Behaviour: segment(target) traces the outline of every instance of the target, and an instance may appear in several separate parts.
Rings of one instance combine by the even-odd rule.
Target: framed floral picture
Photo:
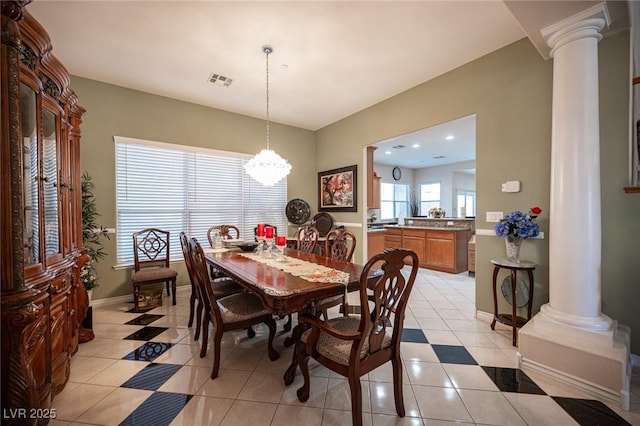
[[[357,212],[357,164],[351,166],[329,170],[318,173],[318,194],[319,198],[318,205],[320,211],[330,211]]]

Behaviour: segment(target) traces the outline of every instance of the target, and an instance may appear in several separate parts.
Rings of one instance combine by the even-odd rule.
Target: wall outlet
[[[500,222],[501,219],[503,219],[503,212],[486,212],[486,222]]]

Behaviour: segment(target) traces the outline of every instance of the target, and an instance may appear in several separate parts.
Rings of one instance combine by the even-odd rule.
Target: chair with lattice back
[[[310,327],[301,337],[295,348],[295,359],[300,368],[304,381],[303,386],[296,391],[299,401],[304,402],[308,400],[310,393],[310,379],[308,361],[310,357],[330,370],[347,378],[351,392],[352,424],[357,426],[362,425],[362,400],[361,377],[390,361],[392,365],[394,396],[396,411],[400,418],[404,416],[402,359],[400,349],[406,306],[418,272],[418,258],[415,252],[411,250],[391,248],[373,256],[364,267],[360,279],[360,295],[361,314],[357,316],[338,317],[323,321],[313,315],[303,314],[299,315],[299,324]],[[369,300],[368,294],[372,294],[372,301]]]
[[[297,246],[296,244],[297,250],[307,253],[314,253],[317,245],[318,244],[319,232],[316,227],[310,226],[304,226],[299,228],[296,234]]]
[[[139,313],[140,289],[141,286],[159,283],[166,283],[167,294],[172,296],[172,304],[176,306],[176,285],[177,273],[174,269],[170,268],[170,232],[155,228],[147,228],[133,234],[134,262],[134,272],[132,277],[132,281],[134,296],[134,310]]]
[[[215,248],[214,233],[216,231],[218,231],[219,235],[222,240],[235,239],[240,239],[240,231],[238,227],[233,225],[228,225],[224,224],[222,225],[214,225],[209,228],[207,232],[207,238],[209,242],[211,248]],[[210,273],[212,279],[220,278],[224,278],[227,276],[221,272],[212,265],[209,265]]]
[[[262,323],[268,327],[267,351],[270,360],[274,361],[279,358],[279,354],[273,347],[273,342],[276,330],[276,324],[272,314],[264,306],[258,297],[248,292],[237,293],[218,299],[215,294],[210,284],[205,257],[201,246],[195,238],[190,238],[187,253],[190,259],[192,275],[204,307],[204,314],[202,320],[202,329],[203,337],[200,354],[201,359],[205,357],[207,352],[210,324],[213,324],[213,364],[210,378],[214,379],[218,376],[220,363],[221,342],[224,332],[243,329]]]
[[[342,229],[334,229],[329,232],[326,237],[324,252],[326,256],[335,259],[351,262],[356,246],[356,236],[350,231]],[[347,317],[349,308],[346,296],[335,296],[320,301],[318,305],[317,310],[323,314],[325,320],[328,319],[328,308],[342,304],[343,315]]]
[[[202,314],[204,306],[197,286],[194,277],[193,268],[188,250],[189,246],[189,236],[184,232],[180,232],[180,240],[184,259],[190,280],[191,285],[190,306],[188,327],[192,327],[194,320],[194,315],[196,315],[196,328],[193,340],[198,341],[201,331]],[[217,298],[222,298],[232,294],[238,293],[243,291],[242,287],[231,279],[227,277],[223,278],[211,278],[210,285],[213,292]]]

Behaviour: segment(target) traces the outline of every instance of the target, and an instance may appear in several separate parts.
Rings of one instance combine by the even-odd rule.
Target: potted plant
[[[83,245],[90,260],[82,265],[80,272],[80,278],[86,290],[89,292],[98,286],[98,280],[95,269],[95,263],[105,256],[102,237],[109,238],[107,229],[97,223],[97,219],[100,215],[97,211],[95,199],[93,192],[94,184],[90,175],[85,171],[81,178],[82,204],[82,231]]]

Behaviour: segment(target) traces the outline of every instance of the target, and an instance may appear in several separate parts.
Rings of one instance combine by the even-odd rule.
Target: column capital
[[[567,43],[580,39],[592,37],[601,40],[602,36],[601,31],[610,25],[611,21],[609,13],[606,4],[603,2],[584,10],[581,12],[546,27],[541,30],[541,34],[551,49],[550,55],[553,57],[556,50]]]

